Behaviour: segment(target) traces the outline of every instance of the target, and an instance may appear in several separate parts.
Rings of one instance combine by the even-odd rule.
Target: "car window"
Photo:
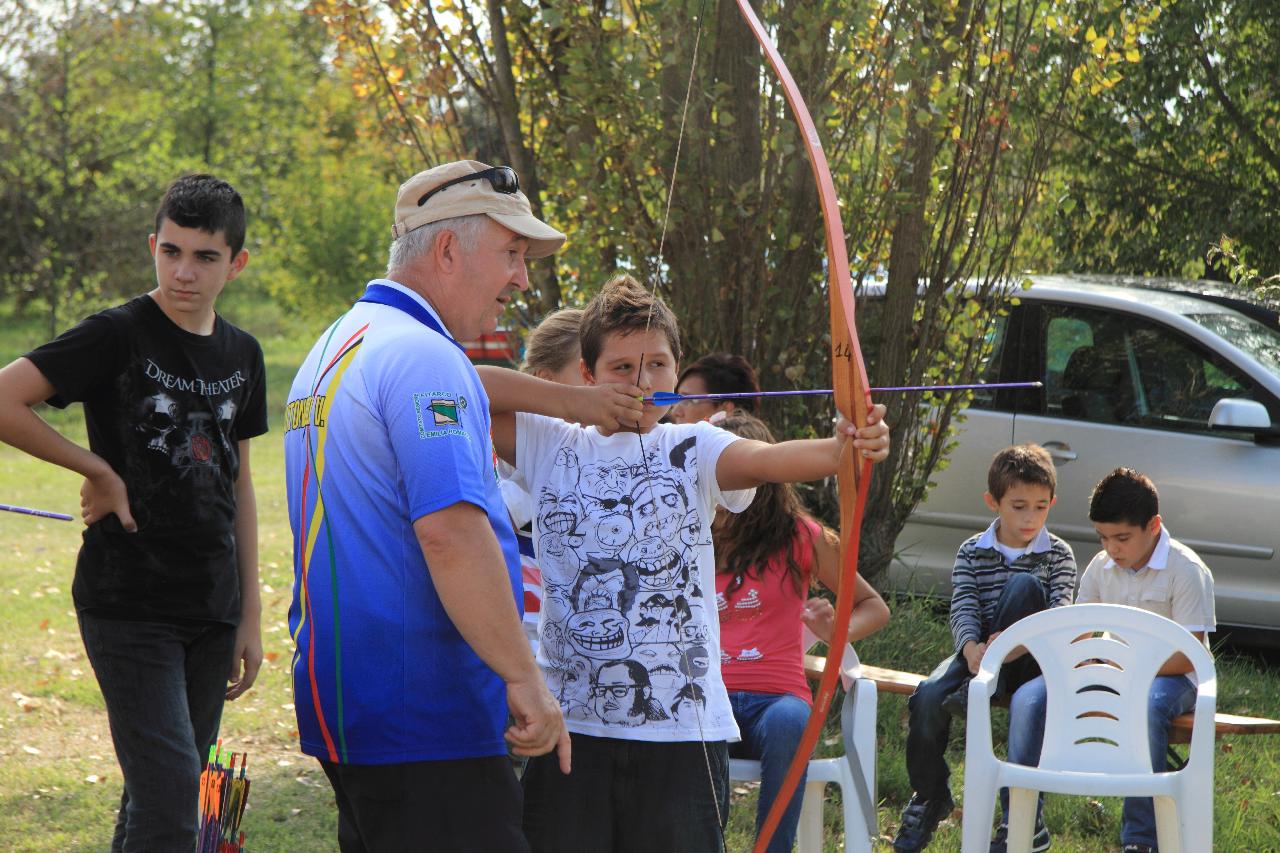
[[[1229,362],[1172,329],[1138,318],[1096,309],[1048,305],[1043,310],[1046,414],[1092,422],[1209,433],[1207,421],[1216,401],[1228,397],[1265,400],[1252,381]]]
[[[1166,329],[1147,324],[1138,324],[1129,333],[1129,345],[1138,373],[1134,418],[1142,425],[1208,433],[1207,423],[1215,403],[1226,397],[1256,399],[1253,384],[1233,366],[1191,341]]]
[[[1271,328],[1249,317],[1233,313],[1206,313],[1187,316],[1250,355],[1271,372],[1280,377],[1280,330]]]
[[[1130,413],[1133,397],[1133,383],[1126,357],[1125,330],[1119,317],[1108,312],[1065,306],[1046,305],[1042,309],[1045,376],[1045,414],[1102,423],[1124,423]]]
[[[1054,413],[1060,413],[1060,402],[1064,394],[1062,382],[1067,363],[1071,355],[1085,347],[1093,346],[1093,334],[1092,327],[1088,321],[1082,318],[1070,316],[1058,316],[1050,318],[1046,326],[1045,394],[1050,401],[1059,401]]]
[[[976,381],[983,383],[992,383],[1000,381],[1000,366],[1005,353],[1009,316],[1005,314],[994,318],[987,334],[987,343],[991,346],[990,355]],[[976,390],[973,394],[970,404],[971,408],[986,409],[997,408],[997,390]]]

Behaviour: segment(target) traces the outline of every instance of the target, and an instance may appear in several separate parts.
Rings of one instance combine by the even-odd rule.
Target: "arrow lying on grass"
[[[748,398],[824,395],[834,394],[832,389],[800,389],[796,390],[695,394],[687,395],[671,392],[656,392],[651,396],[642,398],[642,402],[651,403],[658,406],[672,406],[684,401],[701,400],[723,400]],[[943,385],[878,387],[869,388],[869,392],[915,392],[1021,388],[1038,388],[1044,385],[1039,380],[1028,382],[986,383]]]
[[[0,511],[5,511],[34,516],[59,520],[69,521],[73,521],[73,516],[61,513],[5,504],[0,504]]]

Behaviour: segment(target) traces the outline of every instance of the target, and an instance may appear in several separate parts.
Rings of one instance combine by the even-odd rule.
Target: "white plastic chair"
[[[1206,853],[1212,849],[1216,677],[1213,661],[1203,644],[1182,626],[1156,614],[1122,605],[1086,604],[1049,609],[1020,620],[990,644],[969,687],[962,851],[984,853],[989,849],[993,811],[1000,787],[1010,788],[1009,851],[1030,851],[1037,791],[1095,796],[1153,796],[1161,853]],[[993,755],[989,706],[1003,659],[1017,646],[1025,646],[1039,663],[1045,679],[1047,699],[1044,742],[1038,768],[1000,761]],[[1174,651],[1191,660],[1198,683],[1189,759],[1184,769],[1165,773],[1152,772],[1147,733],[1148,694],[1158,670]]]
[[[846,754],[838,758],[812,759],[809,763],[797,834],[798,853],[820,853],[823,849],[823,807],[825,786],[829,783],[840,785],[842,795],[845,839],[844,850],[870,853],[877,824],[875,777],[877,690],[874,682],[860,677],[860,663],[852,646],[846,644],[841,666],[841,678],[846,691],[841,710],[841,730]],[[731,759],[729,763],[730,779],[734,781],[759,781],[761,769],[759,761],[744,759]],[[806,630],[804,643],[806,648],[818,639]]]

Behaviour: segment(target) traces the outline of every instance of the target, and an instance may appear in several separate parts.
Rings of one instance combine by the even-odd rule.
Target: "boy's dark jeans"
[[[555,752],[531,758],[521,781],[524,788],[524,832],[534,853],[582,853],[586,851],[611,851],[617,853],[717,853],[724,850],[723,826],[728,817],[729,788],[728,749],[725,741],[646,742],[572,734],[573,768],[568,777],[560,772]]]
[[[966,684],[971,675],[963,654],[957,653],[941,662],[924,682],[919,685],[909,699],[909,724],[906,751],[908,776],[913,789],[924,799],[931,800],[944,795],[949,789],[949,770],[945,758],[952,715],[942,708],[943,699]],[[1013,574],[1006,582],[999,598],[991,632],[1004,631],[1021,618],[1048,608],[1048,604],[1042,583],[1029,573]],[[1039,667],[1029,654],[1002,666],[996,695],[1007,696],[1024,683],[1039,674]]]
[[[81,636],[105,701],[112,738],[124,779],[124,790],[111,847],[113,853],[193,850],[196,841],[199,777],[218,730],[234,649],[236,628],[223,624],[173,624],[105,619],[82,613],[79,617]]]
[[[522,793],[507,755],[474,758],[375,765],[341,764],[319,761],[334,790],[338,813],[338,842],[341,853],[405,853],[409,851],[447,851],[451,853],[529,853],[530,849],[521,831]]]

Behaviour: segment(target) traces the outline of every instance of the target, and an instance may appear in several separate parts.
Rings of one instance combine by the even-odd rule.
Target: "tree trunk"
[[[522,189],[529,198],[534,216],[545,221],[542,200],[543,191],[535,157],[528,148],[519,120],[519,110],[504,10],[501,0],[486,0],[494,54],[494,81],[497,104],[496,114],[508,160],[522,178]],[[543,316],[559,307],[562,298],[553,263],[535,263],[530,274],[537,312]]]

